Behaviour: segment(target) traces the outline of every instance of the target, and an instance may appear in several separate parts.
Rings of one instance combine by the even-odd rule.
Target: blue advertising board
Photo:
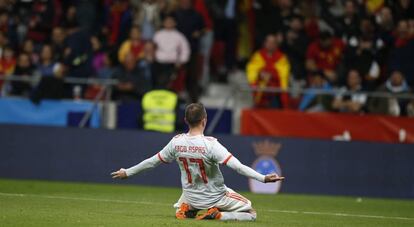
[[[31,125],[65,126],[70,126],[77,125],[84,114],[88,111],[93,110],[89,122],[91,127],[96,128],[100,126],[100,108],[94,108],[93,103],[89,101],[54,100],[44,100],[38,104],[34,104],[29,99],[15,98],[0,98],[0,123],[26,124]]]

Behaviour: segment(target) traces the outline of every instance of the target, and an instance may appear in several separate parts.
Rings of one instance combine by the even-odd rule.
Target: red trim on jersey
[[[169,164],[169,163],[163,160],[160,154],[160,152],[158,152],[157,155],[161,162],[166,163],[164,164]]]
[[[247,199],[240,195],[236,193],[227,193],[226,196],[233,199],[241,201],[245,203],[248,203],[248,199]]]
[[[226,165],[228,161],[229,161],[232,156],[233,158],[233,155],[231,154],[224,160],[223,164]]]
[[[230,195],[241,198],[242,199],[246,200],[248,199],[243,196],[237,193],[235,193],[229,192]]]
[[[226,196],[232,199],[240,201],[244,203],[249,203],[247,201],[238,197],[232,196]]]

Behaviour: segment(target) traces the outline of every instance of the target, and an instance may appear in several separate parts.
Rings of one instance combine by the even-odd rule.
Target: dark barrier
[[[235,136],[224,136],[218,135],[219,140],[237,157],[246,164],[250,165],[258,158],[255,153],[272,155],[276,157],[287,180],[282,184],[281,192],[351,195],[385,197],[414,198],[414,144],[390,144],[355,142],[338,142],[315,140]],[[120,130],[114,131],[95,129],[88,129],[0,125],[0,177],[97,182],[114,182],[109,175],[111,171],[121,167],[128,167],[157,152],[171,139],[172,135],[138,131]],[[176,163],[160,166],[156,169],[122,182],[150,185],[179,186],[180,182],[179,172]],[[238,175],[226,167],[222,167],[226,182],[229,187],[239,190],[248,190],[248,179]]]

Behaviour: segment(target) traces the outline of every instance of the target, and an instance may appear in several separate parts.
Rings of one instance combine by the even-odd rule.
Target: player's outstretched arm
[[[134,166],[127,169],[122,168],[119,170],[111,173],[112,178],[117,179],[125,179],[131,176],[150,169],[154,168],[160,164],[162,162],[161,161],[157,155],[155,155],[145,160]]]
[[[251,168],[241,163],[237,158],[233,157],[231,157],[229,161],[228,161],[226,165],[234,170],[240,174],[250,178],[258,180],[258,181],[266,183],[275,182],[279,181],[284,180],[284,177],[278,176],[276,173],[264,175],[259,173]]]

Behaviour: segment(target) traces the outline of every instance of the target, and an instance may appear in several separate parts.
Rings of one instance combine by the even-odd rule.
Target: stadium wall
[[[218,139],[237,157],[244,163],[250,165],[258,159],[257,154],[273,156],[278,162],[286,179],[281,188],[281,192],[383,197],[406,198],[414,198],[414,144],[400,144],[357,142],[342,142],[285,138],[217,135]],[[0,125],[0,177],[9,178],[56,180],[88,182],[117,183],[125,183],[164,186],[180,186],[179,172],[176,164],[162,165],[157,168],[125,181],[113,181],[108,174],[120,167],[128,167],[157,152],[170,140],[173,135],[133,130],[111,130],[12,125]],[[249,185],[247,179],[237,174],[226,167],[222,167],[227,186],[239,190],[249,190]]]

